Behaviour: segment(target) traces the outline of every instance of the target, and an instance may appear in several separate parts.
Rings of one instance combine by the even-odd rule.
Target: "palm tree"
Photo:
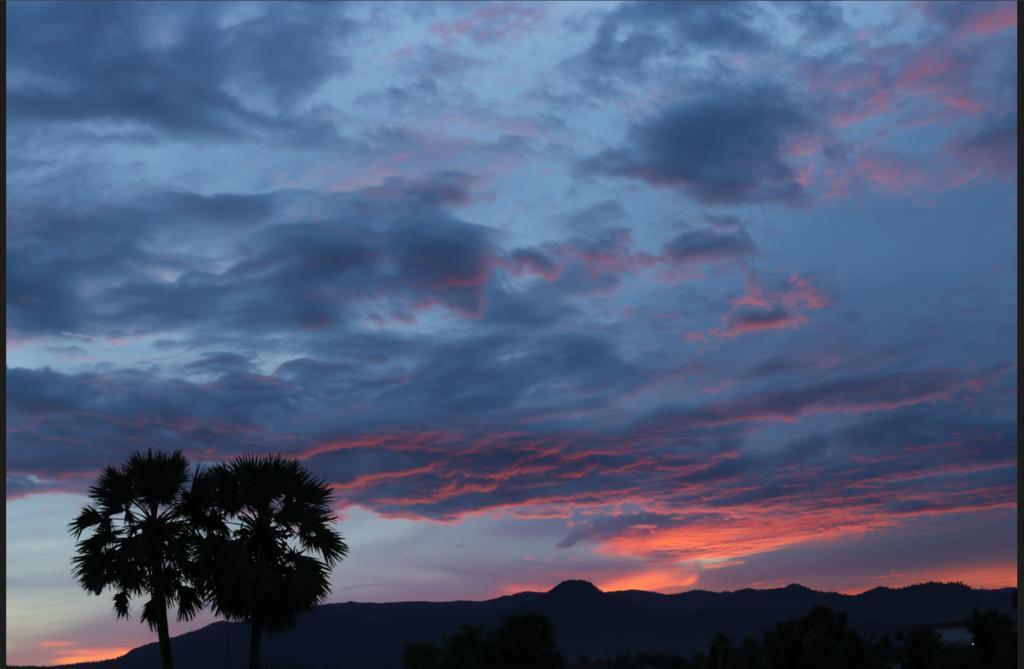
[[[932,629],[925,627],[914,627],[898,634],[897,639],[902,643],[899,668],[904,669],[928,669],[935,666],[944,651],[944,644],[939,634]]]
[[[228,463],[216,465],[206,472],[197,472],[187,503],[191,520],[201,534],[199,563],[207,568],[202,577],[213,611],[229,620],[249,622],[251,626],[249,669],[259,669],[262,632],[291,628],[299,614],[321,603],[330,592],[329,570],[349,552],[342,536],[331,528],[330,490],[324,482],[315,478],[297,461],[274,456],[242,456]]]
[[[77,543],[72,574],[84,589],[98,595],[105,589],[114,590],[113,603],[118,618],[129,618],[131,598],[148,596],[139,618],[158,634],[163,669],[173,669],[167,614],[167,607],[177,603],[179,621],[191,619],[202,607],[202,596],[190,574],[192,534],[180,511],[180,504],[189,473],[189,463],[179,450],[170,455],[149,451],[144,455],[137,451],[120,468],[106,467],[87,496],[92,500],[68,526]],[[91,534],[82,540],[82,534],[90,530]]]
[[[970,650],[974,663],[980,668],[1009,666],[1012,661],[1013,652],[1016,647],[1014,620],[1006,614],[995,611],[979,611],[975,607],[966,618],[964,625],[972,635]]]

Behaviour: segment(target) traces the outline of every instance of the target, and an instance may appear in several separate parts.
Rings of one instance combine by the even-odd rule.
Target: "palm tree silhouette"
[[[939,634],[932,629],[925,627],[914,627],[897,635],[897,639],[901,642],[902,646],[900,652],[900,669],[929,669],[935,666],[944,651],[944,644]]]
[[[190,567],[194,545],[192,532],[181,514],[180,504],[189,473],[189,463],[179,450],[170,455],[148,451],[135,453],[120,468],[106,467],[87,496],[92,500],[68,526],[77,543],[72,572],[76,580],[84,589],[98,595],[106,588],[114,591],[113,601],[117,618],[129,618],[131,598],[149,596],[139,618],[158,634],[163,669],[173,669],[166,607],[177,603],[179,621],[191,619],[202,607],[202,593],[196,587]],[[81,535],[90,530],[91,534],[83,540]]]
[[[201,535],[199,563],[204,566],[203,581],[213,611],[229,620],[249,622],[251,626],[249,669],[259,669],[262,632],[291,628],[299,614],[321,603],[330,592],[329,570],[349,552],[343,537],[331,528],[330,489],[323,481],[314,478],[298,461],[272,456],[243,456],[225,464],[216,465],[206,472],[197,472],[187,502],[190,517]]]
[[[1014,620],[1009,616],[993,610],[980,612],[976,607],[966,618],[964,625],[973,636],[970,647],[972,660],[979,669],[1010,666],[1016,645]]]

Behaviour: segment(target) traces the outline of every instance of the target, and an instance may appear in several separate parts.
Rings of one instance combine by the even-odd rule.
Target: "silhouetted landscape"
[[[1019,568],[1019,315],[1018,3],[1010,0],[726,0],[510,0],[346,1],[10,0],[6,46],[5,652],[0,666],[111,669],[1009,669],[1015,662]]]
[[[973,609],[1012,615],[1011,589],[981,590],[957,584],[930,583],[897,589],[878,588],[856,595],[820,592],[797,585],[765,590],[747,589],[721,593],[694,591],[671,595],[640,591],[603,592],[586,581],[565,581],[547,592],[525,592],[484,601],[369,603],[352,602],[322,605],[299,617],[294,629],[265,636],[263,654],[268,667],[303,669],[349,668],[356,669],[399,669],[406,644],[439,642],[465,625],[480,625],[493,630],[512,614],[539,614],[551,623],[557,647],[572,667],[685,667],[667,655],[690,657],[707,651],[719,632],[738,645],[747,637],[758,637],[779,623],[807,615],[815,607],[825,607],[848,618],[850,628],[870,638],[888,637],[892,639],[921,625],[936,628],[961,626]],[[246,665],[249,631],[245,623],[218,622],[172,639],[174,658],[181,666],[199,669],[240,669]],[[155,642],[136,649],[118,659],[75,666],[103,669],[146,669],[160,664],[159,647]],[[610,660],[626,653],[647,653],[646,661],[619,657],[619,664],[594,662],[603,658]],[[578,663],[580,655],[591,659],[587,664]],[[659,653],[666,664],[655,664]],[[715,664],[722,667],[747,665]]]

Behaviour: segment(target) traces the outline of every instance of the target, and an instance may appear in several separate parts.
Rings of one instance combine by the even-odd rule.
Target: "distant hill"
[[[714,634],[721,631],[737,639],[760,633],[780,621],[803,615],[814,606],[825,605],[848,616],[852,626],[875,635],[891,635],[912,625],[957,623],[974,607],[1011,613],[1011,589],[977,590],[963,585],[930,583],[897,589],[878,588],[856,595],[819,592],[798,585],[762,590],[747,589],[722,593],[695,591],[669,595],[640,591],[603,592],[587,581],[565,581],[546,593],[526,592],[484,601],[325,604],[304,615],[293,630],[264,637],[264,657],[269,663],[289,669],[400,669],[400,657],[407,642],[433,641],[465,624],[496,626],[511,612],[537,612],[552,621],[560,648],[567,658],[612,656],[625,651],[672,652],[686,655],[704,648]],[[175,666],[191,669],[245,669],[248,626],[219,622],[172,639]],[[93,669],[151,669],[160,665],[156,642],[135,649],[119,659],[72,666]]]

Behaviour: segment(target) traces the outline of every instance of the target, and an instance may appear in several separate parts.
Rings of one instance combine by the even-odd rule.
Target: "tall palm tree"
[[[230,620],[250,622],[251,628],[249,669],[259,669],[262,632],[291,628],[299,614],[321,603],[330,592],[329,570],[349,552],[342,536],[331,528],[334,519],[330,507],[330,490],[324,482],[315,478],[297,461],[274,456],[244,456],[197,474],[187,503],[191,519],[202,535],[199,562],[207,568],[202,577],[214,612]]]
[[[98,595],[105,589],[114,590],[113,602],[117,617],[129,618],[131,598],[148,596],[139,618],[158,634],[163,669],[173,669],[167,613],[168,606],[177,604],[179,621],[191,619],[202,607],[202,594],[195,586],[190,568],[193,543],[189,525],[182,516],[180,504],[189,473],[189,463],[179,450],[170,455],[148,451],[145,455],[137,451],[120,467],[106,467],[87,496],[92,500],[68,526],[77,543],[72,572],[76,580],[84,589]],[[92,531],[87,538],[80,538],[88,531]]]

